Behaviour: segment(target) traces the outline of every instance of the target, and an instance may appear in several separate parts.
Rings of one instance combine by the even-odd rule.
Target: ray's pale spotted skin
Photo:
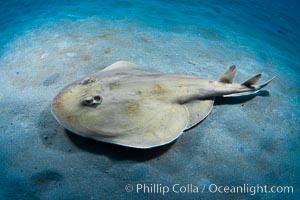
[[[65,87],[55,98],[53,103],[52,112],[56,119],[67,129],[82,136],[105,142],[136,148],[150,148],[160,146],[171,142],[178,138],[184,130],[187,130],[200,122],[210,113],[216,96],[220,96],[246,92],[253,92],[259,90],[267,85],[272,79],[261,85],[254,85],[262,75],[257,75],[241,84],[232,82],[236,72],[236,67],[232,66],[227,70],[219,80],[213,80],[200,78],[193,76],[161,73],[145,71],[134,64],[124,61],[119,61],[96,73],[91,75],[73,83]]]

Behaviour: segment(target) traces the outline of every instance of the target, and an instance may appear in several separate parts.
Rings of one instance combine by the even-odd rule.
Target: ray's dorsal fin
[[[242,83],[242,85],[249,87],[253,86],[255,84],[260,80],[261,76],[261,74],[258,74],[256,75]]]
[[[237,66],[233,65],[231,66],[230,66],[220,78],[219,81],[225,83],[232,83],[236,73],[236,67]]]
[[[132,63],[125,61],[118,61],[116,62],[111,65],[107,67],[102,70],[101,71],[101,72],[105,71],[118,70],[125,70],[136,69],[140,68],[136,65]]]

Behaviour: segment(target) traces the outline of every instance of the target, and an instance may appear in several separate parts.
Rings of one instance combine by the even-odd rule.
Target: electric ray
[[[206,79],[188,75],[168,74],[156,72],[146,71],[134,64],[124,61],[119,61],[88,77],[85,77],[65,87],[55,98],[53,103],[52,112],[55,117],[62,126],[71,131],[82,136],[105,142],[136,148],[150,148],[160,146],[171,142],[178,138],[183,132],[197,124],[205,118],[211,111],[216,96],[221,96],[246,92],[254,92],[259,90],[271,82],[273,78],[260,85],[255,85],[262,75],[260,73],[241,84],[232,82],[236,72],[236,67],[232,66],[223,74],[219,80]]]

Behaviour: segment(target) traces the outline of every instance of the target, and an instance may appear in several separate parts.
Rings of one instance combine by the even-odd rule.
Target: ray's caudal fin
[[[264,83],[260,85],[254,85],[258,82],[262,75],[260,74],[258,74],[253,77],[242,83],[242,85],[247,87],[252,88],[256,91],[261,89],[266,86],[275,78],[277,77],[275,76],[273,77]]]
[[[273,77],[264,83],[260,85],[255,85],[260,79],[262,75],[260,74],[258,74],[256,75],[242,83],[241,85],[244,86],[254,92],[259,90],[268,85],[276,76]],[[225,83],[232,84],[235,76],[236,74],[236,67],[234,64],[227,69],[223,75],[219,78],[219,82]],[[225,96],[236,96],[238,95],[232,94],[233,95],[228,94],[230,95],[222,95]]]

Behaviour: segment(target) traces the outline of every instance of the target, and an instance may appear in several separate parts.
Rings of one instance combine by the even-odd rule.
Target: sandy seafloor
[[[300,77],[300,33],[299,14],[300,4],[296,1],[186,1],[64,1],[23,1],[1,2],[0,15],[0,199],[66,199],[189,199],[300,199],[299,119],[300,113],[299,83]],[[77,79],[102,69],[118,60],[127,60],[150,70],[156,70],[168,73],[182,73],[217,79],[228,66],[235,64],[238,69],[236,81],[240,82],[262,71],[264,81],[277,74],[276,79],[263,91],[259,93],[253,98],[233,98],[219,99],[207,119],[194,128],[186,132],[175,142],[160,148],[149,150],[137,150],[88,140],[68,132],[56,122],[50,111],[52,99],[64,86]],[[209,192],[208,188],[211,183],[221,186],[259,185],[278,186],[293,186],[293,193],[230,193]],[[168,186],[171,190],[165,195],[158,191],[136,191],[137,184]],[[175,184],[182,186],[192,185],[199,188],[198,193],[186,192],[174,193],[171,188]],[[126,184],[132,184],[134,191],[126,192]]]

